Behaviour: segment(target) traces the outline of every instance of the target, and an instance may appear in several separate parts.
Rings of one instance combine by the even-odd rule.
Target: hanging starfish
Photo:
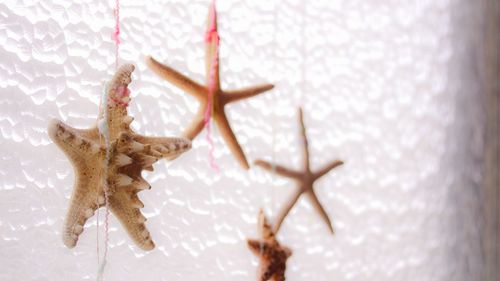
[[[261,233],[262,239],[258,240],[249,239],[247,242],[249,247],[255,255],[259,256],[261,260],[260,271],[260,280],[263,281],[271,280],[276,281],[285,281],[286,260],[292,255],[292,251],[288,248],[280,245],[266,219],[264,212],[260,210],[258,219],[259,227]]]
[[[297,171],[289,169],[279,165],[272,164],[263,160],[256,160],[254,164],[279,175],[290,178],[296,181],[299,187],[285,207],[278,216],[275,232],[278,232],[281,225],[287,215],[302,194],[307,194],[312,202],[315,208],[327,224],[332,234],[334,233],[334,230],[330,220],[326,212],[319,201],[313,189],[314,182],[336,167],[344,164],[339,159],[331,162],[316,172],[312,172],[310,169],[310,165],[308,144],[308,140],[306,134],[306,129],[304,125],[302,109],[299,107],[299,121],[301,128],[301,136],[303,143],[302,149],[304,154],[303,171]]]
[[[151,57],[147,57],[147,62],[150,68],[160,76],[196,98],[200,104],[197,114],[183,134],[186,137],[191,140],[195,138],[201,131],[204,127],[204,117],[207,106],[209,103],[209,85],[212,91],[211,96],[212,114],[222,136],[231,151],[241,165],[245,170],[249,168],[245,155],[234,134],[231,128],[225,112],[225,106],[231,103],[258,95],[275,87],[270,84],[261,85],[238,90],[227,91],[220,89],[218,47],[219,38],[217,34],[217,19],[214,6],[213,5],[208,18],[205,58],[207,85],[202,85],[192,80],[186,76],[166,65],[160,63]],[[211,80],[213,80],[214,85],[210,85]]]
[[[49,136],[68,157],[73,166],[75,174],[75,183],[63,231],[63,240],[66,247],[73,248],[76,244],[79,236],[83,231],[85,223],[94,213],[98,208],[105,205],[105,197],[104,188],[107,183],[109,208],[117,217],[135,243],[144,250],[150,250],[154,248],[154,244],[144,223],[146,219],[139,210],[144,206],[136,194],[143,190],[152,188],[141,176],[142,170],[153,171],[152,164],[162,158],[175,156],[191,148],[191,142],[183,138],[148,137],[137,134],[130,128],[130,124],[134,119],[127,114],[127,105],[130,100],[128,86],[131,81],[131,75],[134,69],[134,65],[124,65],[119,68],[107,87],[106,92],[107,99],[103,97],[96,125],[88,129],[75,129],[58,120],[52,120],[48,128]]]

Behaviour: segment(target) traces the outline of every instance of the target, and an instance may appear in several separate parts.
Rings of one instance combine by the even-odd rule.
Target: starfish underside
[[[119,220],[135,243],[144,250],[150,250],[154,248],[154,244],[145,225],[146,218],[140,213],[140,208],[144,207],[137,194],[142,190],[150,189],[150,185],[140,176],[143,170],[153,171],[152,165],[161,158],[173,157],[191,148],[191,142],[185,138],[165,137],[148,137],[137,134],[130,127],[133,118],[128,115],[126,107],[130,100],[127,87],[131,81],[131,75],[134,69],[134,65],[124,65],[119,68],[106,89],[108,98],[106,102],[102,102],[96,125],[89,129],[75,129],[58,120],[51,121],[48,130],[50,137],[66,155],[72,164],[75,172],[75,183],[63,231],[63,240],[66,247],[73,248],[76,244],[79,236],[83,231],[85,223],[94,213],[97,209],[105,205],[105,195],[104,188],[107,183],[109,209]],[[106,128],[107,133],[102,133],[102,128]]]
[[[204,118],[205,112],[208,102],[208,84],[210,80],[211,71],[214,71],[213,78],[215,81],[211,102],[213,111],[213,118],[219,130],[221,135],[227,144],[230,150],[242,167],[248,169],[249,165],[245,155],[230,125],[225,112],[225,106],[231,103],[258,95],[273,88],[273,84],[266,84],[233,91],[225,91],[220,88],[219,69],[219,64],[218,59],[214,60],[218,51],[217,44],[218,36],[212,36],[207,39],[205,54],[205,63],[206,69],[207,85],[202,85],[196,82],[172,68],[157,61],[151,57],[146,58],[149,66],[153,71],[166,80],[175,85],[198,100],[200,105],[197,114],[182,135],[191,140],[195,138],[200,133],[204,127]],[[210,32],[217,31],[217,25],[215,12],[210,12],[207,29]]]
[[[297,183],[298,187],[294,194],[279,214],[278,214],[275,232],[278,232],[281,225],[288,214],[302,194],[307,194],[316,210],[320,215],[327,225],[331,233],[334,234],[334,229],[330,220],[326,212],[317,197],[314,190],[314,182],[326,174],[333,169],[343,164],[343,162],[339,160],[332,161],[316,172],[311,171],[310,166],[308,141],[306,133],[306,130],[303,119],[303,113],[301,108],[299,108],[299,121],[301,132],[303,159],[303,171],[297,171],[262,160],[256,160],[254,164],[271,172],[294,180]]]
[[[274,281],[285,281],[286,261],[292,255],[292,251],[288,248],[280,245],[276,238],[274,233],[265,216],[263,211],[260,209],[258,223],[262,238],[260,240],[248,239],[248,246],[255,255],[259,256],[261,261],[260,266],[260,274],[259,281],[266,281],[271,280]]]

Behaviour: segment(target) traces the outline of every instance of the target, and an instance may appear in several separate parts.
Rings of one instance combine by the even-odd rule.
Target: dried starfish
[[[160,76],[196,98],[200,104],[197,114],[191,123],[182,135],[192,140],[199,134],[204,127],[204,118],[206,107],[209,102],[208,87],[208,83],[210,83],[210,75],[212,68],[214,72],[212,77],[215,81],[211,103],[213,107],[213,117],[223,138],[238,161],[245,169],[249,168],[245,155],[235,136],[233,131],[230,126],[225,111],[225,106],[230,103],[249,98],[260,94],[273,88],[273,84],[268,84],[256,86],[238,90],[225,91],[220,88],[219,69],[218,57],[216,57],[218,50],[218,36],[207,36],[205,63],[206,69],[207,85],[202,85],[192,80],[186,76],[170,67],[160,63],[151,57],[147,57],[147,62],[150,68]],[[215,11],[213,7],[208,17],[207,34],[212,35],[217,32],[217,23]]]
[[[247,241],[249,247],[255,255],[259,256],[261,260],[260,271],[260,280],[263,281],[271,280],[276,281],[285,281],[286,260],[292,255],[292,251],[288,248],[280,245],[266,219],[264,212],[260,209],[258,222],[262,238],[261,240],[254,240],[250,239]]]
[[[310,167],[308,140],[306,134],[306,129],[304,125],[302,109],[299,107],[299,121],[301,128],[301,136],[303,143],[302,151],[303,149],[304,158],[303,171],[297,171],[289,169],[279,165],[272,164],[263,160],[256,160],[254,164],[279,175],[290,178],[296,181],[299,187],[291,199],[278,216],[275,232],[278,232],[281,225],[287,215],[303,193],[307,194],[311,200],[315,208],[327,224],[332,234],[335,233],[331,222],[326,212],[319,201],[313,189],[314,182],[326,174],[333,169],[343,164],[339,159],[331,162],[316,172],[311,172]]]
[[[85,222],[91,217],[98,208],[104,206],[105,202],[104,185],[108,186],[109,208],[117,217],[135,243],[144,250],[150,250],[154,248],[154,244],[144,223],[146,219],[139,210],[144,206],[136,194],[141,191],[152,187],[141,176],[142,170],[153,170],[152,164],[162,158],[175,156],[191,148],[191,142],[185,138],[148,137],[137,134],[130,128],[130,124],[134,119],[127,114],[127,105],[130,100],[128,86],[131,81],[131,74],[134,69],[134,65],[124,65],[119,68],[106,89],[108,99],[103,99],[96,125],[88,129],[75,129],[58,120],[52,120],[48,128],[49,137],[54,141],[70,160],[75,172],[75,184],[63,232],[63,242],[69,248],[73,248],[76,244],[79,236],[83,231]],[[101,134],[99,128],[107,128],[107,134]],[[107,156],[107,146],[110,152]]]

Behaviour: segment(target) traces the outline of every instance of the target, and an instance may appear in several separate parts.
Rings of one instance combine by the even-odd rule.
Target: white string
[[[104,253],[102,263],[98,267],[96,281],[102,280],[104,271],[107,261],[107,256],[109,236],[108,223],[109,211],[108,204],[109,196],[107,179],[108,177],[108,170],[110,159],[110,138],[108,121],[109,117],[108,106],[108,98],[109,93],[107,83],[104,88],[104,92],[101,98],[101,109],[103,110],[103,114],[102,119],[98,121],[98,128],[100,136],[104,137],[105,144],[106,148],[106,152],[105,167],[103,175],[104,179],[103,185],[105,198],[105,209],[106,207],[105,216],[105,242],[104,240],[105,246]]]

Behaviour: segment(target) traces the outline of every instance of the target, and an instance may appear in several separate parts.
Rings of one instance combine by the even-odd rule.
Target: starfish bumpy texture
[[[275,235],[266,219],[264,212],[260,209],[258,223],[262,238],[258,240],[249,239],[247,242],[249,247],[254,254],[260,257],[261,261],[260,268],[260,280],[263,281],[271,280],[276,281],[285,281],[286,260],[292,255],[292,251],[288,248],[280,245],[275,236]]]
[[[97,209],[105,205],[105,184],[108,188],[108,201],[110,210],[119,220],[135,243],[144,250],[150,250],[154,248],[154,244],[145,225],[146,219],[139,210],[144,206],[138,197],[137,193],[150,187],[149,183],[144,180],[141,175],[142,170],[153,170],[152,165],[161,158],[172,157],[190,149],[192,143],[184,138],[152,137],[143,136],[136,133],[130,128],[130,124],[134,119],[127,114],[127,105],[130,100],[128,86],[131,81],[131,75],[134,69],[134,65],[124,65],[119,68],[106,89],[108,99],[101,102],[101,106],[96,125],[88,129],[75,129],[58,120],[52,120],[47,130],[50,137],[71,161],[75,174],[75,182],[72,196],[63,231],[63,240],[66,247],[73,248],[76,244],[79,236],[83,231],[85,223],[94,213]],[[102,131],[102,126],[106,127],[106,135]]]
[[[225,111],[225,106],[231,103],[258,95],[275,87],[270,84],[261,85],[238,90],[228,91],[222,90],[220,86],[218,59],[214,60],[218,51],[218,36],[210,36],[207,38],[205,62],[206,68],[207,85],[202,85],[192,80],[181,73],[166,65],[160,63],[151,57],[147,57],[147,62],[150,68],[160,76],[196,98],[200,104],[197,114],[183,134],[183,135],[192,141],[201,131],[204,127],[204,116],[208,101],[208,85],[212,68],[214,73],[215,84],[211,103],[213,107],[213,118],[223,138],[242,167],[248,169],[249,165],[244,153],[236,138],[227,118]],[[217,31],[217,25],[215,11],[214,9],[209,14],[208,27],[208,33]]]
[[[277,233],[281,225],[287,215],[302,194],[307,194],[313,204],[313,205],[328,226],[332,234],[335,233],[331,222],[326,212],[322,206],[315,193],[313,188],[314,182],[326,174],[333,169],[343,164],[339,159],[331,162],[316,172],[311,172],[310,167],[308,141],[306,133],[306,129],[304,125],[302,109],[299,107],[299,121],[301,128],[301,137],[303,142],[302,151],[303,149],[304,158],[303,171],[297,171],[289,169],[279,165],[272,164],[263,160],[256,160],[254,164],[267,170],[282,176],[295,180],[299,187],[291,199],[278,216],[275,231]]]

